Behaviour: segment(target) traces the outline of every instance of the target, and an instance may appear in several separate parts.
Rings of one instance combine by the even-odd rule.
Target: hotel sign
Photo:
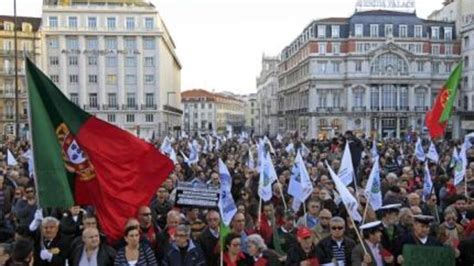
[[[361,11],[378,10],[382,9],[383,10],[388,10],[404,12],[414,12],[416,7],[415,4],[415,0],[358,0],[356,4],[356,11]]]

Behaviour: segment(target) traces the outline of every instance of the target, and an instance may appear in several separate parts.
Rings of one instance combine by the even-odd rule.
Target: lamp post
[[[169,132],[169,127],[170,129],[169,120],[169,114],[166,114],[166,133],[168,136]],[[172,95],[176,94],[176,92],[172,91],[168,91],[167,94],[167,99],[166,104],[168,107],[169,103],[169,96]]]
[[[15,73],[15,135],[17,142],[20,138],[20,134],[19,115],[19,100],[18,81],[18,62],[17,31],[17,25],[18,25],[17,21],[16,4],[16,0],[14,0],[14,51]]]

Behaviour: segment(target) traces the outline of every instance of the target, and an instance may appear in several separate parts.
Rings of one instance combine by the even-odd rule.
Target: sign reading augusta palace
[[[364,11],[381,9],[405,12],[414,12],[415,10],[415,0],[358,0],[356,4],[356,10],[359,11]]]

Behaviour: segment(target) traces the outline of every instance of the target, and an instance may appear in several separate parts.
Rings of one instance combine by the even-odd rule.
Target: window
[[[49,64],[52,66],[59,65],[59,58],[56,56],[50,56],[49,59]]]
[[[326,44],[324,43],[320,43],[319,46],[319,53],[321,54],[325,54],[326,52]]]
[[[333,102],[332,107],[336,107],[336,108],[340,107],[341,103],[341,93],[337,92],[333,92],[332,98]]]
[[[135,50],[136,48],[136,41],[134,37],[126,37],[128,38],[124,38],[124,45],[127,50]]]
[[[154,65],[154,57],[145,57],[144,63],[145,61],[145,67],[153,67]]]
[[[86,40],[86,46],[88,50],[97,50],[98,48],[98,41],[97,37],[87,37]]]
[[[426,90],[422,89],[416,89],[415,94],[416,103],[416,107],[422,107],[426,106],[425,100]]]
[[[147,50],[151,49],[155,49],[155,38],[153,37],[144,37],[144,49],[148,49]]]
[[[69,75],[69,83],[73,84],[77,84],[78,82],[78,75]]]
[[[400,101],[399,104],[400,107],[405,107],[405,108],[409,106],[408,99],[408,88],[404,86],[403,86],[398,89],[400,89],[399,94],[400,99],[398,100]]]
[[[406,38],[407,36],[407,25],[400,25],[399,28],[399,37],[402,38]]]
[[[417,38],[422,38],[423,36],[423,30],[422,25],[415,25],[414,28],[414,37]]]
[[[364,90],[359,88],[360,89],[354,89],[353,95],[354,99],[354,106],[357,107],[363,107],[364,105]]]
[[[439,39],[440,35],[440,28],[438,27],[431,27],[432,35],[432,39],[437,40]]]
[[[97,18],[95,17],[88,17],[88,28],[91,29],[96,29],[97,25]]]
[[[14,23],[8,22],[5,21],[4,24],[4,30],[7,31],[14,31]]]
[[[433,62],[432,65],[432,70],[433,74],[439,74],[440,72],[440,63],[438,62]]]
[[[317,66],[318,64],[318,72],[321,73],[326,73],[327,71],[327,61],[318,61]]]
[[[392,108],[396,106],[396,100],[397,102],[396,95],[396,87],[393,85],[383,85],[382,88],[382,108]]]
[[[333,62],[332,64],[333,68],[333,70],[332,68],[333,73],[340,73],[340,68],[341,62]]]
[[[68,26],[69,28],[73,28],[73,29],[77,28],[78,24],[78,22],[77,17],[73,16],[72,17],[68,17]]]
[[[444,30],[444,39],[450,41],[452,40],[452,27],[445,27]]]
[[[153,29],[154,27],[154,19],[152,18],[145,18],[145,28],[148,29]]]
[[[385,37],[392,37],[393,35],[393,25],[391,24],[386,24],[385,27]]]
[[[49,48],[54,49],[60,48],[59,47],[59,43],[58,38],[54,37],[50,37],[49,36],[48,41]]]
[[[125,77],[125,84],[132,85],[136,84],[136,75],[132,74],[127,74]]]
[[[78,39],[77,37],[67,37],[66,40],[66,48],[69,49],[77,49],[79,48]]]
[[[70,98],[71,102],[72,102],[77,105],[79,105],[79,98],[78,93],[70,93]]]
[[[154,120],[154,115],[152,114],[145,114],[145,122],[153,122]]]
[[[76,56],[69,56],[68,59],[69,65],[73,66],[77,66],[78,64],[78,57]]]
[[[324,25],[320,25],[317,27],[318,31],[318,38],[325,38],[326,36],[326,26]]]
[[[89,106],[91,107],[95,107],[95,109],[98,105],[97,93],[89,93]]]
[[[356,61],[355,64],[355,72],[360,72],[358,73],[362,72],[362,61]]]
[[[363,36],[363,24],[355,24],[355,35],[356,37],[360,37]]]
[[[420,61],[418,61],[417,64],[417,72],[424,72],[424,62]]]
[[[134,114],[127,114],[126,117],[126,122],[129,123],[133,123],[135,120]]]
[[[414,49],[414,53],[419,54],[423,53],[422,52],[422,44],[415,44],[414,47],[415,51]]]
[[[59,83],[59,75],[51,75],[51,80],[55,83]]]
[[[339,38],[340,36],[340,26],[332,26],[331,28],[332,38]]]
[[[339,54],[340,52],[340,43],[333,43],[332,48],[332,50],[333,54]]]
[[[117,49],[117,39],[114,37],[106,37],[105,39],[105,43],[106,49],[114,50]]]
[[[469,36],[465,36],[464,39],[464,49],[469,48],[470,46],[470,41]]]
[[[154,93],[146,93],[145,96],[145,105],[148,107],[153,107],[154,105]]]
[[[127,93],[127,106],[130,107],[136,107],[136,97],[135,93],[131,92]]]
[[[440,45],[438,44],[433,44],[432,47],[432,54],[435,55],[439,55],[440,53]]]
[[[393,53],[389,52],[381,55],[376,58],[373,62],[371,66],[371,74],[380,75],[389,75],[387,76],[396,75],[408,75],[408,65],[404,59],[400,55]]]
[[[107,96],[107,103],[109,107],[115,107],[119,106],[117,104],[117,94],[115,93],[108,93]]]
[[[116,118],[115,114],[107,114],[107,121],[111,123],[112,123],[116,122]]]
[[[447,63],[445,63],[445,71],[446,73],[450,73],[452,71],[453,63],[449,62]]]
[[[93,56],[89,56],[88,59],[88,65],[92,66],[93,65],[97,65],[97,57]]]
[[[57,28],[58,26],[58,17],[56,16],[50,16],[48,19],[49,23],[49,27],[52,28]]]
[[[469,68],[470,64],[469,63],[469,56],[465,56],[464,59],[464,68],[467,68],[465,69]]]
[[[115,56],[107,56],[106,59],[106,66],[109,67],[116,67],[117,65],[117,57]]]
[[[97,76],[98,75],[89,75],[88,77],[89,83],[97,83],[97,79],[98,81]]]
[[[136,67],[137,63],[137,58],[134,56],[127,56],[125,59],[125,66],[128,67]]]
[[[133,30],[135,27],[135,18],[133,17],[127,17],[126,20],[126,29],[131,30]]]
[[[379,35],[379,25],[375,24],[371,24],[370,27],[370,37],[378,37]]]
[[[106,83],[109,85],[113,85],[117,84],[117,76],[113,74],[108,74],[110,75],[107,75],[106,79]]]
[[[453,45],[451,44],[446,44],[445,47],[445,55],[449,56],[452,55],[453,55]]]
[[[108,17],[107,20],[107,28],[110,30],[115,30],[116,26],[116,18],[114,17]]]
[[[145,84],[153,84],[155,83],[154,76],[155,75],[145,75]]]

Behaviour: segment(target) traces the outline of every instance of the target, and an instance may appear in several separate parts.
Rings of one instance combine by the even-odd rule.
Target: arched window
[[[319,126],[322,127],[327,127],[329,123],[328,122],[326,119],[320,119],[319,122]]]
[[[371,74],[375,75],[390,76],[396,76],[400,75],[404,76],[408,75],[408,65],[404,59],[400,56],[394,53],[385,53],[379,56],[372,62],[371,69]]]

